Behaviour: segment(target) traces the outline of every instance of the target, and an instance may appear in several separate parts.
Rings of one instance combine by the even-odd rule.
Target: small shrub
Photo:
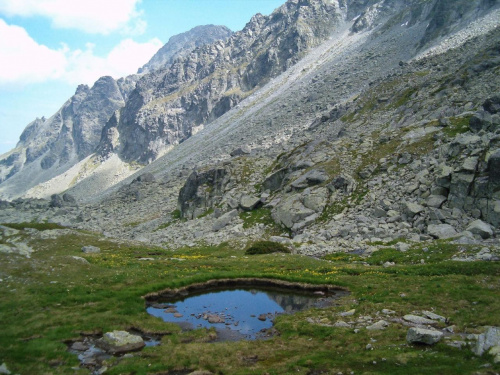
[[[246,250],[245,254],[249,255],[264,254],[268,254],[280,252],[283,253],[290,253],[290,250],[282,244],[270,241],[256,241]]]

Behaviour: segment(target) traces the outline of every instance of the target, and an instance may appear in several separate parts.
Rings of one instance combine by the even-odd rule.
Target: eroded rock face
[[[229,175],[227,170],[223,168],[217,168],[201,172],[194,171],[188,178],[185,184],[180,190],[178,200],[178,207],[181,213],[181,217],[192,219],[202,214],[222,199],[225,187],[229,180]]]

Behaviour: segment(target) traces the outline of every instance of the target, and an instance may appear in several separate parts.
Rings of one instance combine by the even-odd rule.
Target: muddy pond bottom
[[[166,322],[172,322],[178,324],[182,329],[187,330],[202,328],[215,328],[217,332],[217,341],[230,341],[264,339],[273,335],[273,320],[277,315],[286,313],[290,314],[298,311],[316,307],[320,308],[330,306],[338,296],[329,296],[319,292],[315,293],[309,292],[293,292],[276,288],[234,288],[236,289],[211,291],[191,296],[153,303],[147,307],[147,312],[152,315],[161,318]]]

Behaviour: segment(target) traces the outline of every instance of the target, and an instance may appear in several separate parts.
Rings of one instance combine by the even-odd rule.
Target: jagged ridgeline
[[[305,57],[316,61],[303,70],[304,77],[350,43],[363,38],[366,48],[376,41],[387,37],[387,45],[380,50],[393,56],[386,66],[377,65],[365,78],[345,85],[330,102],[340,102],[359,92],[367,83],[368,77],[382,75],[401,60],[409,60],[445,36],[458,31],[473,20],[486,14],[499,5],[496,0],[410,0],[290,0],[267,16],[256,14],[242,30],[234,33],[222,26],[203,26],[171,38],[146,65],[139,69],[139,74],[116,80],[109,77],[100,78],[92,88],[81,86],[53,117],[38,119],[28,125],[16,148],[0,158],[0,193],[5,199],[20,196],[35,187],[30,196],[45,196],[67,189],[84,180],[91,181],[101,191],[124,179],[142,166],[154,161],[228,113],[246,99],[251,100],[263,87],[276,92],[285,85],[281,77],[280,87],[273,87],[272,79],[282,76]],[[117,170],[114,177],[102,177],[102,168]],[[365,62],[350,67],[350,71],[366,71]],[[308,99],[311,103],[324,101],[318,94],[311,93]],[[326,49],[311,51],[329,41],[335,40]],[[337,87],[346,77],[341,77],[332,86],[332,93]],[[305,122],[313,113],[302,113]],[[275,119],[273,123],[293,124]],[[268,128],[263,135],[277,130]],[[316,110],[322,108],[322,103],[316,105]],[[95,191],[87,189],[90,196]]]

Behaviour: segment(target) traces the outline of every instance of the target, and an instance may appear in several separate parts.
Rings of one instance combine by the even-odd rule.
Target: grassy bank
[[[451,348],[445,342],[463,339],[456,334],[432,347],[411,346],[404,341],[408,327],[393,321],[384,331],[369,331],[362,327],[357,334],[353,329],[332,326],[337,320],[354,321],[369,315],[375,321],[382,319],[381,309],[390,309],[399,317],[414,311],[431,310],[449,318],[449,324],[455,326],[455,332],[476,333],[485,325],[500,325],[500,266],[493,262],[456,262],[448,260],[465,247],[443,243],[417,247],[403,254],[389,248],[376,253],[365,262],[354,256],[330,256],[321,260],[288,254],[245,255],[245,250],[226,244],[169,251],[105,239],[95,234],[74,231],[60,236],[32,239],[21,231],[35,251],[30,258],[0,253],[0,325],[0,363],[5,362],[12,373],[27,374],[86,374],[88,370],[80,368],[76,356],[67,352],[65,341],[78,338],[81,332],[100,332],[134,328],[163,334],[162,345],[145,349],[129,358],[110,361],[108,374],[164,374],[176,370],[206,370],[222,374],[350,374],[452,374],[463,373],[486,374],[500,371],[500,365],[493,365],[491,356],[475,357],[469,349]],[[347,287],[352,294],[340,300],[338,305],[326,309],[305,311],[292,316],[279,316],[275,326],[281,334],[267,341],[228,343],[209,343],[207,331],[182,332],[176,327],[146,314],[143,296],[149,293],[217,278],[261,277],[319,284],[329,284]],[[102,248],[100,254],[82,254],[81,246],[92,245]],[[337,314],[355,308],[355,316],[342,318]],[[379,264],[395,260],[396,266],[385,268]]]

